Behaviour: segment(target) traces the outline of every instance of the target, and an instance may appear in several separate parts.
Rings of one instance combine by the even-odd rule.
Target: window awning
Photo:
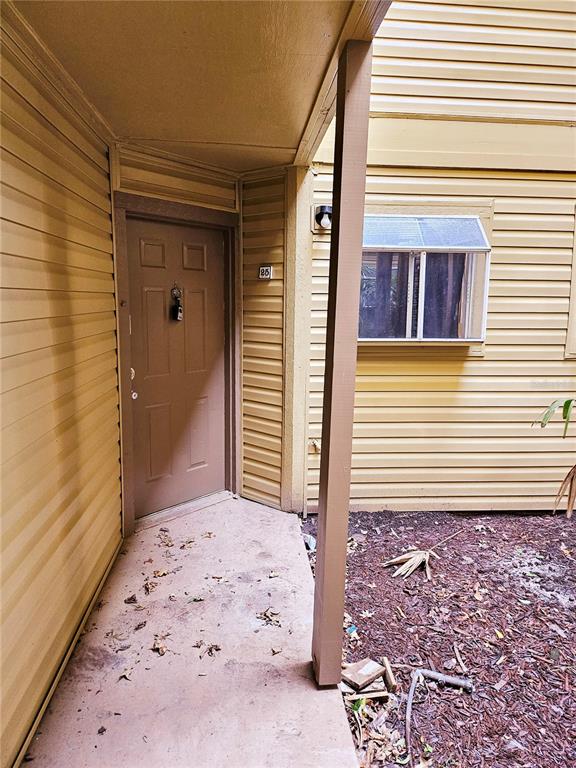
[[[363,247],[368,248],[395,250],[452,251],[470,251],[485,252],[491,250],[480,218],[473,216],[441,216],[389,215],[366,215],[364,221]]]

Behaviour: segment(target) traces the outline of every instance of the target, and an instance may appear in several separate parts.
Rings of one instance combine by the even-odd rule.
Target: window
[[[359,340],[482,341],[485,335],[487,294],[490,246],[479,218],[475,216],[378,215],[365,217],[360,306]]]

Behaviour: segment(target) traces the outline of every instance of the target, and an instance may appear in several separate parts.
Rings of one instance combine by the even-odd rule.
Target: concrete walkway
[[[313,584],[296,517],[244,500],[230,499],[142,530],[129,539],[111,574],[30,749],[34,768],[315,768],[356,768],[357,763],[339,691],[317,690],[311,678],[310,656]],[[257,615],[269,609],[272,623],[267,625]]]

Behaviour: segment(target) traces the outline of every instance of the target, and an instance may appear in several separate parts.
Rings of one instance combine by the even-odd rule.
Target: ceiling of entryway
[[[350,12],[368,4],[337,0],[310,0],[206,1],[190,0],[144,1],[28,0],[15,3],[20,11],[109,124],[120,140],[144,146],[150,146],[203,162],[238,171],[292,162]]]

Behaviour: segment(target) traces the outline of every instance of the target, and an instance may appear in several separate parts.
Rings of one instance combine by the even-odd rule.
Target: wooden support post
[[[338,70],[332,228],[331,241],[321,455],[312,655],[316,682],[321,686],[338,684],[341,679],[342,632],[348,528],[352,440],[362,248],[371,72],[371,43],[353,40],[347,43],[340,58]]]

